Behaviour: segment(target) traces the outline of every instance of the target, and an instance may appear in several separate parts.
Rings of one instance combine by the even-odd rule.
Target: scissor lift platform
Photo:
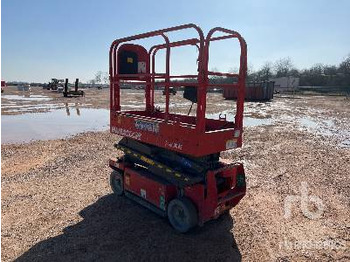
[[[113,170],[110,181],[113,190],[116,195],[125,195],[158,213],[169,218],[171,225],[180,232],[185,232],[197,225],[201,225],[208,220],[216,218],[227,210],[237,205],[244,195],[246,190],[244,169],[241,163],[226,163],[220,160],[220,152],[242,146],[244,93],[247,64],[247,50],[245,40],[235,31],[219,27],[214,28],[204,37],[203,31],[195,24],[187,24],[118,39],[111,44],[110,52],[110,131],[124,137],[116,146],[125,153],[122,157],[110,160],[110,166]],[[219,76],[234,79],[231,83],[219,84],[221,88],[233,88],[237,90],[236,106],[231,108],[236,110],[234,121],[229,121],[225,118],[213,119],[206,119],[205,115],[206,109],[207,89],[219,86],[209,81],[209,76]],[[238,39],[240,47],[239,73],[212,72],[208,70],[209,46],[211,42],[227,39]],[[170,53],[172,48],[191,46],[198,50],[198,68],[196,75],[170,75]],[[126,84],[130,85],[143,86],[145,91],[145,106],[143,110],[123,111],[121,105],[121,87]],[[170,89],[182,86],[185,90],[184,97],[197,105],[195,116],[169,112],[170,96]],[[173,42],[169,40],[168,34],[179,30],[195,30],[196,37]],[[165,73],[156,72],[155,59],[158,50],[165,50]],[[153,46],[148,50],[143,46],[132,42],[153,37],[163,38],[164,42]],[[165,97],[165,108],[163,112],[155,106],[155,88],[161,87]],[[222,36],[213,36],[220,32]],[[192,90],[186,96],[186,90]]]

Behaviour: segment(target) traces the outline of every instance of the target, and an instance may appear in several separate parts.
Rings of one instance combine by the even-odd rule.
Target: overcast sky
[[[301,69],[318,63],[338,65],[350,51],[350,1],[337,0],[250,1],[218,0],[212,1],[202,0],[198,1],[180,0],[172,1],[88,0],[1,0],[1,78],[7,81],[47,82],[51,77],[76,79],[80,78],[83,82],[93,78],[96,71],[108,71],[108,53],[111,42],[117,38],[186,23],[197,23],[206,33],[213,27],[220,26],[239,31],[248,43],[248,63],[256,71],[267,61],[273,61],[285,57],[290,57],[297,68]],[[238,47],[231,39],[213,46],[211,50],[210,67],[223,71],[227,71],[237,67]],[[195,67],[196,50],[189,48],[179,49],[172,52],[172,71],[178,73],[194,73]],[[170,35],[171,40],[196,36],[190,31],[180,34]],[[158,62],[158,68],[162,70],[162,64]],[[162,57],[160,53],[159,62]]]

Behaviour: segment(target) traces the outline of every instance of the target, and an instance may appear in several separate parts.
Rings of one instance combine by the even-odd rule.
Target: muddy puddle
[[[2,124],[1,141],[2,144],[17,143],[28,142],[36,140],[46,140],[62,138],[89,131],[99,131],[108,130],[109,126],[109,110],[103,109],[82,108],[76,107],[67,107],[62,109],[58,109],[43,113],[28,113],[17,115],[2,115],[1,120]]]
[[[15,95],[7,95],[7,97],[13,97],[9,100],[2,101],[1,106],[2,114],[7,115],[13,115],[27,113],[31,113],[46,112],[52,110],[65,108],[70,107],[87,107],[91,104],[83,103],[84,104],[78,103],[56,103],[58,102],[53,103],[50,101],[54,99],[45,96],[37,95],[26,97]]]
[[[1,107],[2,113],[7,114],[15,114],[28,112],[43,111],[63,107],[65,104],[52,103],[50,102],[54,99],[44,95],[35,94],[37,95],[31,94],[25,94],[21,95],[2,95]]]
[[[7,114],[11,114],[22,113],[40,111],[45,111],[49,110],[62,108],[66,106],[63,104],[55,104],[43,103],[41,104],[33,104],[35,105],[27,104],[19,106],[16,104],[8,104],[2,105],[2,110]]]
[[[299,119],[299,122],[302,127],[307,129],[308,131],[313,132],[320,133],[320,134],[329,136],[332,135],[335,130],[335,124],[333,120],[321,120],[304,117]]]
[[[307,131],[316,135],[317,136],[321,136],[327,139],[334,139],[338,141],[338,147],[349,148],[350,146],[350,130],[346,129],[341,121],[334,119],[313,118],[311,117],[302,117],[297,120],[301,129]]]
[[[23,95],[2,95],[2,98],[6,99],[10,101],[12,100],[19,101],[48,101],[52,100],[52,98],[42,95],[38,95],[27,94]]]

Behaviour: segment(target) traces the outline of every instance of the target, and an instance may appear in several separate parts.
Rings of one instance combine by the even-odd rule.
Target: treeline
[[[350,86],[350,54],[338,65],[331,65],[317,64],[311,67],[306,69],[300,70],[294,67],[292,62],[290,58],[286,58],[280,59],[274,63],[268,62],[263,65],[261,69],[255,72],[248,69],[248,81],[264,81],[278,77],[289,77],[287,76],[299,77],[300,79],[299,86]]]
[[[292,76],[300,78],[299,85],[302,86],[348,86],[350,89],[350,54],[338,65],[331,65],[317,64],[309,68],[300,70],[295,67],[289,57],[280,59],[274,62],[267,62],[257,71],[252,70],[252,66],[248,66],[247,79],[248,82],[256,82],[267,81],[275,78]],[[107,72],[98,71],[95,75],[95,78],[89,81],[90,84],[95,85],[107,85],[109,82],[109,76]],[[214,76],[210,78],[210,83],[231,83],[232,79],[224,77],[218,77]],[[185,79],[177,81],[188,81],[193,79]],[[230,70],[233,72],[239,70]],[[214,69],[211,71],[218,71]]]

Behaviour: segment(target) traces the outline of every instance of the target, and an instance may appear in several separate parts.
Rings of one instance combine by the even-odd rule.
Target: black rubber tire
[[[180,197],[182,198],[176,198],[170,201],[170,202],[167,209],[168,218],[170,223],[173,227],[176,230],[181,233],[185,233],[198,224],[198,215],[196,207],[190,199],[185,197]]]
[[[115,194],[119,196],[123,195],[124,193],[124,184],[123,177],[122,173],[119,172],[115,170],[111,172],[110,179],[110,185],[114,193]]]

